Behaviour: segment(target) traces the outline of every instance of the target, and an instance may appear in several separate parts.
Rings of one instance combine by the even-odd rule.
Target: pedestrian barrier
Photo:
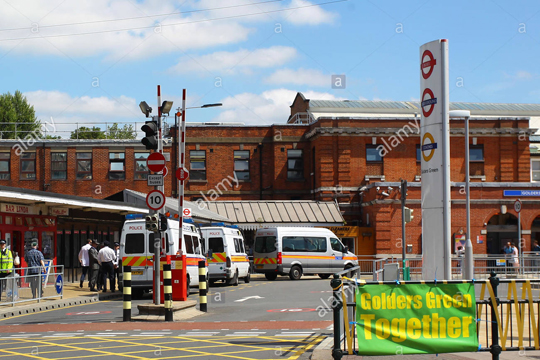
[[[475,280],[421,281],[366,281],[348,276],[357,268],[351,268],[334,275],[331,284],[333,291],[332,302],[334,329],[334,346],[332,355],[335,360],[339,360],[345,355],[373,356],[488,351],[492,354],[492,359],[498,359],[501,351],[519,351],[522,356],[527,350],[540,350],[539,328],[540,299],[534,299],[532,285],[540,285],[540,279],[499,279],[493,271],[488,279]],[[506,298],[499,297],[499,290],[506,290]],[[521,284],[521,295],[517,290]]]
[[[167,264],[163,264],[163,279],[164,299],[165,317],[165,321],[173,321],[173,311],[172,306],[173,302],[172,297],[172,280],[171,263]]]
[[[125,265],[123,267],[123,321],[131,321],[131,292],[132,294],[131,287],[131,266]]]
[[[63,279],[64,269],[63,265],[52,265],[47,261],[45,269],[40,269],[40,274],[28,274],[29,268],[12,268],[10,274],[6,277],[0,279],[0,306],[5,305],[9,305],[14,306],[15,304],[33,301],[41,302],[42,299],[63,298],[64,277]]]
[[[199,270],[199,295],[200,311],[205,312],[207,312],[207,291],[206,266],[205,261],[201,260],[198,264]]]

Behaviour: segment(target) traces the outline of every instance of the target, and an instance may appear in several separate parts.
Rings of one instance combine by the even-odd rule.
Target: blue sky
[[[156,108],[156,85],[161,84],[164,99],[172,99],[179,107],[182,87],[188,89],[188,107],[222,101],[222,108],[189,111],[187,121],[232,121],[253,124],[284,123],[289,113],[289,107],[297,91],[304,92],[309,98],[391,100],[417,100],[419,96],[419,48],[423,43],[440,38],[449,39],[451,101],[538,103],[540,99],[540,2],[488,0],[466,1],[378,1],[350,0],[315,6],[332,0],[295,0],[273,1],[264,0],[198,1],[146,0],[85,1],[77,0],[1,0],[0,12],[0,92],[23,91],[34,105],[40,120],[49,121],[53,117],[59,131],[68,131],[75,126],[97,122],[140,122],[145,121],[137,106],[143,99]],[[347,89],[332,89],[330,78],[334,74],[346,74]],[[268,12],[269,13],[240,17],[236,16]]]

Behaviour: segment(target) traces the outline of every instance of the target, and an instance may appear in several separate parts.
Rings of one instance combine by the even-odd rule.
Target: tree
[[[70,138],[73,139],[106,139],[105,132],[100,130],[102,129],[100,128],[95,126],[91,128],[83,126],[72,132]]]
[[[41,123],[37,119],[35,115],[35,111],[33,106],[29,104],[27,100],[20,91],[17,90],[13,95],[10,92],[0,95],[0,130],[1,138],[8,139],[24,138],[34,133],[34,138],[38,138],[41,137]]]
[[[125,124],[121,129],[117,123],[114,123],[113,125],[109,127],[109,133],[108,138],[117,139],[136,139],[136,134],[132,124]]]

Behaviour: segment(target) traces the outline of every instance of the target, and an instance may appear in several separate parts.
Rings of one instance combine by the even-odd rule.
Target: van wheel
[[[301,278],[302,274],[302,269],[297,265],[296,265],[292,267],[290,271],[289,276],[291,280],[298,280]]]
[[[190,280],[189,276],[187,276],[186,281],[186,289],[187,287],[186,293],[186,297],[189,297],[190,293]]]
[[[318,274],[318,276],[322,279],[328,279],[330,276],[330,274]]]
[[[267,280],[273,281],[277,279],[277,274],[275,273],[265,273],[265,276]]]
[[[250,274],[248,271],[246,278],[245,276],[244,281],[246,284],[250,282]]]
[[[238,286],[239,283],[238,270],[237,270],[233,278],[229,281],[228,285]]]

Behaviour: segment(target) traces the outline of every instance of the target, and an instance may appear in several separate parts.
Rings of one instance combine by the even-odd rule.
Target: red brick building
[[[194,201],[235,200],[320,200],[337,202],[349,225],[370,226],[375,229],[374,246],[378,254],[401,254],[401,212],[399,186],[401,178],[409,183],[407,206],[414,210],[414,220],[407,225],[407,244],[412,245],[412,253],[421,253],[421,232],[419,139],[419,104],[414,102],[309,100],[299,93],[291,106],[291,115],[284,124],[264,126],[190,124],[187,130],[187,165],[191,176],[185,187],[187,199]],[[509,239],[517,242],[517,220],[513,207],[514,197],[504,196],[504,190],[529,190],[523,197],[522,225],[525,250],[531,250],[531,238],[540,239],[540,191],[540,183],[532,181],[530,137],[536,130],[530,128],[540,115],[540,104],[497,104],[451,103],[451,109],[466,109],[471,111],[470,130],[471,146],[471,232],[475,253],[498,253],[502,243]],[[144,159],[148,153],[137,140],[127,141],[100,140],[90,141],[59,140],[38,142],[19,157],[16,152],[18,142],[3,140],[0,144],[0,185],[13,186],[100,198],[105,198],[126,188],[146,192]],[[458,240],[466,228],[464,182],[465,178],[463,120],[451,120],[452,232]],[[170,174],[166,179],[166,196],[176,196],[176,183]],[[167,168],[174,174],[176,153],[169,142],[164,150],[172,156]]]

